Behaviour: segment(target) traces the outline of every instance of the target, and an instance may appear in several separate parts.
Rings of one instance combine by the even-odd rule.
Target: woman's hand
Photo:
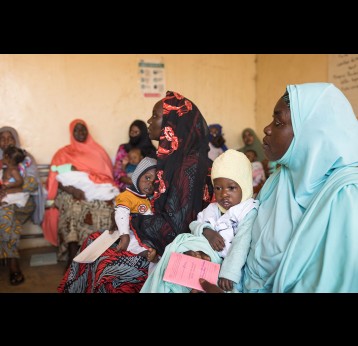
[[[220,278],[218,283],[219,287],[225,291],[232,291],[233,289],[233,281],[230,280],[225,278]]]
[[[224,291],[214,284],[209,283],[207,280],[200,278],[199,281],[200,284],[203,289],[206,293],[224,293]]]
[[[65,186],[60,183],[59,184],[59,188],[66,192],[67,193],[72,195],[74,199],[79,200],[85,200],[85,195],[83,191],[72,186]]]
[[[80,201],[83,200],[85,200],[85,195],[83,191],[79,189],[73,187],[72,194],[73,198]]]
[[[225,242],[222,236],[217,232],[208,228],[203,229],[203,233],[204,237],[208,240],[213,250],[217,251],[221,251],[223,250],[225,246]]]
[[[119,251],[126,251],[128,247],[130,241],[130,237],[129,234],[123,234],[120,238],[120,242],[117,246],[116,249]]]
[[[160,258],[158,254],[157,253],[156,249],[152,248],[148,248],[147,256],[147,260],[150,262],[155,263],[159,262]]]

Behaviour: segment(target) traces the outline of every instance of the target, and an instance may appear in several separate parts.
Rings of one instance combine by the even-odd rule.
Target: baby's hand
[[[159,262],[159,255],[158,257],[156,249],[152,248],[149,248],[148,251],[147,256],[147,260],[150,262],[156,263]]]
[[[232,291],[233,289],[233,281],[230,280],[225,278],[219,278],[218,286],[225,291]]]
[[[116,248],[119,252],[122,251],[126,251],[128,247],[130,240],[130,236],[127,234],[125,234],[120,237],[120,242],[117,246]]]
[[[222,236],[217,232],[208,228],[203,229],[203,233],[204,237],[208,240],[212,248],[216,251],[221,251],[223,250],[225,246],[225,242]]]

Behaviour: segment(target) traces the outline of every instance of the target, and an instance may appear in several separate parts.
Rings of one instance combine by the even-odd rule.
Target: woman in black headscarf
[[[127,186],[132,184],[131,178],[127,176],[126,170],[122,168],[122,162],[127,156],[129,151],[133,148],[139,148],[141,151],[143,156],[146,157],[156,158],[156,149],[149,138],[148,131],[147,127],[144,121],[140,120],[136,120],[130,125],[129,132],[129,142],[120,145],[117,152],[115,159],[114,168],[114,179],[117,185],[121,191],[125,190]]]
[[[142,215],[132,216],[131,227],[140,245],[148,249],[155,249],[158,255],[162,255],[165,247],[180,233],[190,232],[189,223],[196,219],[197,214],[210,203],[212,190],[209,185],[208,173],[210,169],[210,161],[208,155],[209,147],[208,143],[209,131],[205,120],[196,105],[178,93],[168,91],[165,98],[156,103],[153,109],[152,117],[148,121],[149,126],[148,130],[150,139],[159,141],[157,156],[157,175],[154,196],[151,202],[153,215]],[[73,262],[60,285],[59,292],[103,292],[134,293],[140,291],[148,275],[149,263],[145,254],[134,254],[128,251],[117,252],[115,245],[105,251],[95,262],[88,264]],[[82,250],[101,234],[97,232],[88,237],[86,244],[82,245]]]

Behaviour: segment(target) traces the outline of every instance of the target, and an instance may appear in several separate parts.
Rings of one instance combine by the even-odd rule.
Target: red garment
[[[70,124],[70,140],[71,144],[59,149],[55,154],[50,165],[72,164],[77,170],[88,173],[90,179],[96,183],[110,183],[115,186],[113,178],[113,166],[110,158],[102,146],[95,142],[89,133],[87,123],[80,119],[75,119]],[[46,210],[44,220],[42,226],[45,239],[57,247],[57,236],[59,212],[57,208],[51,208]],[[56,179],[57,172],[50,170],[47,184],[48,196],[48,200],[55,200],[58,189],[58,182]],[[74,137],[73,132],[77,123],[83,124],[87,128],[88,134],[86,141],[82,143],[77,141]]]

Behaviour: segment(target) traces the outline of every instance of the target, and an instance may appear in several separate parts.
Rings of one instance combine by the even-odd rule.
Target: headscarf
[[[71,122],[69,127],[70,131],[70,144],[58,150],[55,154],[51,162],[51,166],[54,165],[56,166],[71,163],[77,170],[88,173],[90,179],[96,183],[109,183],[115,186],[113,178],[113,168],[111,160],[106,151],[99,144],[94,141],[89,132],[86,122],[80,119],[76,119]],[[53,244],[57,246],[57,238],[58,220],[59,214],[56,208],[46,209],[44,221],[42,226],[44,231],[45,238]],[[50,171],[47,183],[48,197],[49,201],[55,199],[58,191],[58,182],[56,179],[57,171]],[[85,142],[78,142],[74,137],[73,133],[74,129],[77,124],[81,124],[85,126],[88,132],[88,134]]]
[[[214,160],[211,172],[211,177],[212,181],[217,178],[225,178],[230,179],[236,182],[240,187],[242,191],[242,198],[241,203],[252,197],[253,192],[252,175],[252,167],[251,163],[245,154],[232,149],[228,149],[228,150],[219,156]]]
[[[224,144],[225,142],[225,140],[222,133],[222,126],[219,124],[212,124],[208,126],[209,128],[209,141],[214,147],[218,148],[218,147],[225,151],[228,149],[226,145]],[[211,134],[210,130],[214,127],[217,131],[217,135],[215,137]]]
[[[25,176],[33,176],[36,180],[38,184],[38,188],[35,193],[31,193],[34,199],[36,205],[35,210],[31,216],[32,220],[35,224],[41,224],[44,215],[45,205],[45,196],[43,190],[42,183],[38,172],[36,160],[30,153],[26,151],[26,155],[24,163],[21,167],[25,169]],[[12,137],[14,138],[16,147],[21,148],[19,137],[17,131],[11,127],[5,126],[0,129],[0,133],[7,132],[11,133]],[[3,157],[3,151],[4,150],[0,149],[0,161]]]
[[[134,126],[138,127],[140,131],[139,135],[134,137],[130,137],[130,138],[129,142],[124,145],[124,147],[127,153],[133,148],[140,148],[142,152],[142,153],[145,157],[148,156],[154,158],[156,157],[156,149],[154,145],[152,143],[149,137],[148,130],[147,126],[145,122],[141,120],[136,120],[134,121],[133,121],[129,128],[130,129]]]
[[[358,189],[358,151],[353,148],[358,148],[358,123],[350,104],[341,91],[332,84],[324,83],[309,83],[300,85],[289,85],[287,89],[289,93],[291,115],[294,137],[286,153],[278,162],[282,166],[268,180],[259,194],[260,206],[258,215],[253,225],[251,250],[248,256],[244,279],[244,291],[283,292],[339,292],[358,291],[358,234],[357,230],[358,218],[351,211],[357,209]]]
[[[242,132],[242,139],[243,137],[245,132],[247,131],[254,137],[254,141],[253,144],[249,145],[245,145],[239,149],[237,150],[244,153],[248,150],[253,150],[256,152],[257,156],[257,160],[261,162],[266,159],[265,154],[262,146],[262,142],[259,139],[254,131],[250,128],[245,128]]]
[[[209,148],[208,141],[209,130],[205,120],[196,105],[190,100],[175,92],[167,91],[166,97],[162,99],[163,107],[163,119],[157,154],[157,180],[155,184],[154,203],[153,209],[154,215],[140,215],[132,220],[132,228],[142,246],[146,245],[155,248],[159,254],[163,254],[165,246],[171,242],[179,233],[190,232],[189,227],[190,222],[196,219],[197,214],[203,209],[203,198],[209,166],[208,152]]]

